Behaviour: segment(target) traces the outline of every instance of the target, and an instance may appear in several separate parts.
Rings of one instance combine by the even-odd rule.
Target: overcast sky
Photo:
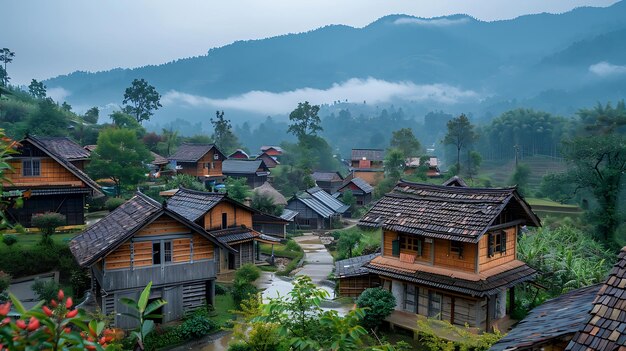
[[[0,48],[7,47],[16,53],[14,62],[7,67],[13,84],[27,84],[32,78],[43,79],[78,70],[97,71],[120,67],[135,67],[150,64],[158,64],[180,58],[205,54],[209,48],[220,46],[239,40],[254,39],[289,33],[306,31],[330,24],[342,24],[361,27],[387,14],[405,14],[423,17],[431,17],[461,13],[466,13],[483,20],[509,19],[525,14],[545,12],[560,13],[581,6],[609,6],[616,0],[384,0],[309,0],[305,1],[289,0],[219,0],[0,0],[2,29],[0,33]]]

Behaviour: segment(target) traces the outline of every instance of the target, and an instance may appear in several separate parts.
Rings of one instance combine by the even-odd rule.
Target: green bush
[[[14,278],[19,278],[48,272],[57,269],[60,273],[60,279],[63,284],[70,282],[71,272],[75,269],[81,269],[75,261],[68,245],[55,244],[44,246],[38,245],[31,247],[26,247],[18,246],[10,248],[4,246],[0,246],[0,267]]]
[[[160,333],[156,332],[153,332],[147,335],[145,341],[144,346],[144,350],[149,351],[154,351],[160,349],[166,348],[173,345],[179,344],[185,341],[179,328],[173,327],[169,327],[163,329]]]
[[[55,299],[60,289],[59,285],[56,281],[52,280],[38,280],[33,283],[32,288],[33,292],[37,295],[37,297],[40,301],[42,300],[48,302],[53,299]]]
[[[18,241],[16,236],[14,235],[8,234],[4,234],[2,238],[3,243],[8,246],[12,246],[14,244]]]
[[[112,211],[114,210],[121,205],[126,202],[126,200],[122,198],[114,197],[106,200],[104,206],[108,211]]]
[[[289,251],[298,251],[296,252],[302,251],[302,248],[293,240],[288,240],[285,245],[285,249]]]
[[[223,285],[219,284],[215,284],[215,294],[218,295],[225,295],[229,293],[229,289]]]
[[[241,305],[242,301],[249,299],[253,296],[258,293],[258,289],[255,286],[248,282],[239,281],[235,281],[233,288],[231,293],[236,306],[239,308]]]
[[[9,286],[11,282],[11,275],[8,274],[2,271],[0,271],[0,293],[4,292]]]
[[[18,223],[13,226],[13,228],[16,232],[16,233],[20,234],[24,234],[26,233],[26,229],[22,225]]]
[[[42,236],[42,243],[48,245],[52,245],[52,240],[50,236],[54,234],[57,227],[65,225],[66,221],[66,216],[59,213],[51,212],[45,212],[47,213],[37,214],[33,215],[31,221],[32,225],[40,229]]]
[[[396,300],[392,293],[382,288],[368,288],[362,292],[356,301],[357,307],[362,308],[367,308],[365,311],[365,316],[362,321],[363,326],[368,329],[377,329],[382,323],[387,316],[389,316],[396,306]]]
[[[248,263],[243,265],[236,271],[234,279],[236,281],[251,283],[258,279],[261,273],[260,269],[252,263]]]
[[[182,337],[186,339],[197,339],[205,336],[213,330],[217,329],[217,323],[209,319],[208,315],[202,314],[194,314],[189,318],[184,321],[179,327],[180,331]]]
[[[243,342],[238,342],[234,343],[231,343],[228,348],[228,351],[253,351],[253,348],[245,343]]]

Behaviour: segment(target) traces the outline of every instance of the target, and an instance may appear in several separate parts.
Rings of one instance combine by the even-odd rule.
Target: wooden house
[[[225,176],[236,178],[245,178],[248,184],[252,189],[263,185],[267,180],[270,173],[269,169],[261,159],[253,160],[248,160],[230,159],[223,162],[222,167],[222,171]]]
[[[331,195],[336,193],[343,184],[344,178],[339,172],[333,171],[316,171],[311,174],[311,176],[315,181],[317,186]]]
[[[120,302],[121,297],[136,299],[149,282],[153,283],[150,299],[164,298],[168,303],[159,311],[163,315],[161,322],[167,322],[182,318],[185,313],[202,306],[205,302],[209,304],[214,304],[215,281],[221,252],[236,253],[233,249],[207,232],[203,228],[141,193],[137,193],[134,197],[72,239],[69,245],[72,253],[81,267],[89,268],[92,276],[93,295],[102,312],[114,315],[114,325],[123,328],[135,328],[137,323],[135,319],[122,315],[128,312],[128,308]]]
[[[349,208],[349,207],[320,188],[316,187],[300,192],[294,195],[288,202],[286,209],[298,212],[295,218],[296,225],[301,228],[316,229],[331,229],[333,221],[341,220],[344,214]]]
[[[339,284],[338,289],[339,296],[358,297],[366,288],[379,287],[381,281],[378,275],[371,273],[363,266],[381,254],[379,253],[375,253],[373,254],[359,256],[337,261],[335,263],[335,276],[341,278],[341,284]]]
[[[384,150],[380,149],[352,149],[351,156],[351,164],[350,169],[353,173],[354,177],[358,177],[364,180],[369,184],[374,186],[384,179],[384,172],[383,165],[385,154]]]
[[[279,242],[253,229],[253,215],[260,212],[231,199],[224,193],[203,192],[180,188],[167,202],[167,207],[188,220],[197,224],[226,245],[233,248],[236,252],[224,250],[219,260],[218,273],[224,273],[238,268],[242,265],[248,263],[254,263],[257,256],[257,246],[255,242],[263,242],[274,243]]]
[[[261,160],[263,160],[265,164],[268,168],[274,168],[280,164],[281,163],[277,160],[276,156],[272,156],[268,154],[265,152],[263,152],[254,159]]]
[[[90,152],[79,145],[68,137],[38,137],[37,139],[50,151],[63,158],[82,171],[84,171],[90,160]]]
[[[7,161],[13,170],[5,172],[9,182],[3,184],[4,191],[9,193],[22,194],[24,201],[22,208],[11,208],[7,210],[9,220],[27,227],[31,227],[31,219],[34,214],[49,212],[57,212],[63,214],[66,218],[66,225],[75,225],[84,224],[84,208],[88,196],[98,197],[103,196],[99,186],[92,180],[71,161],[78,162],[80,166],[84,161],[84,153],[78,152],[63,138],[42,138],[45,142],[34,136],[28,136],[21,141],[16,153]]]
[[[364,180],[358,177],[353,177],[348,181],[343,183],[343,184],[338,190],[339,193],[343,194],[347,189],[351,190],[354,196],[356,201],[356,205],[363,206],[369,204],[372,200],[372,195],[374,188]]]
[[[441,177],[441,172],[439,166],[438,157],[426,157],[425,161],[427,169],[426,170],[426,176],[430,178],[436,178]],[[404,174],[409,175],[414,174],[418,169],[421,165],[423,158],[415,157],[411,157],[406,159],[405,165]]]
[[[166,158],[154,152],[151,152],[153,159],[151,162],[152,173],[156,179],[157,178],[159,177],[164,173],[166,173],[167,168],[169,164],[169,160]]]
[[[260,151],[262,152],[260,153],[265,153],[270,156],[274,157],[278,157],[282,155],[284,151],[283,150],[281,147],[277,146],[261,146]]]
[[[206,184],[223,181],[224,177],[222,170],[224,161],[226,160],[226,156],[213,144],[183,143],[176,151],[176,152],[167,159],[173,162],[177,173],[190,175],[196,177]]]
[[[272,215],[265,213],[258,212],[253,214],[253,229],[258,232],[262,234],[268,235],[282,239],[287,239],[287,228],[290,222],[290,220],[277,216]]]
[[[242,159],[246,160],[250,158],[248,154],[243,150],[242,149],[238,149],[228,156],[228,159]]]
[[[513,307],[513,288],[516,284],[533,279],[537,272],[516,258],[516,238],[522,225],[539,226],[541,222],[515,188],[475,188],[431,185],[400,181],[393,190],[382,198],[361,219],[358,225],[374,228],[382,228],[381,255],[363,265],[368,274],[377,274],[383,287],[390,290],[397,299],[397,310],[449,321],[457,325],[467,325],[484,330],[490,330],[496,324],[507,321],[507,295],[509,299],[509,308]]]

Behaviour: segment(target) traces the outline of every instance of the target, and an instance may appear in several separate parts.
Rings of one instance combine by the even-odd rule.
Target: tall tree
[[[387,152],[384,161],[384,168],[386,177],[392,179],[394,182],[400,179],[403,170],[405,165],[405,160],[404,155],[401,150],[396,149],[392,149]]]
[[[30,95],[37,99],[43,99],[45,98],[47,94],[46,89],[47,88],[43,83],[38,81],[34,79],[32,79],[32,80],[28,87]]]
[[[145,165],[152,160],[152,156],[144,144],[138,139],[135,131],[129,129],[109,128],[102,131],[98,137],[97,146],[91,155],[91,161],[87,168],[88,173],[94,179],[108,178],[112,180],[117,187],[118,191],[125,186],[133,186],[144,180],[147,169]]]
[[[71,122],[66,113],[60,109],[56,103],[51,98],[45,98],[38,101],[38,108],[35,113],[31,114],[27,120],[26,125],[26,132],[37,135],[46,136],[66,136]]]
[[[393,132],[392,137],[390,142],[390,146],[399,150],[403,153],[405,157],[415,157],[419,155],[421,149],[421,145],[415,136],[410,128],[403,128]]]
[[[15,53],[11,51],[11,50],[7,48],[4,48],[0,50],[0,62],[4,63],[4,70],[5,74],[3,82],[3,85],[6,86],[8,85],[8,79],[7,68],[7,64],[12,62],[15,55]]]
[[[214,129],[213,138],[214,142],[219,149],[226,154],[230,154],[232,152],[240,146],[239,142],[236,136],[232,131],[231,121],[224,117],[224,111],[216,111],[216,119],[211,118],[211,123]]]
[[[124,108],[125,112],[134,116],[137,122],[141,123],[145,120],[149,120],[156,110],[157,110],[161,107],[160,100],[161,96],[157,91],[154,86],[148,84],[148,82],[142,78],[143,79],[134,79],[130,87],[125,90],[123,103],[127,104]]]
[[[145,134],[145,130],[140,123],[136,121],[134,117],[124,112],[120,111],[114,111],[110,116],[111,119],[116,127],[126,129],[131,129],[135,131],[140,138]]]
[[[308,101],[303,102],[305,103],[299,103],[296,109],[290,113],[289,120],[293,123],[289,125],[288,132],[299,138],[299,139],[306,135],[316,135],[318,131],[322,131],[321,120],[318,115],[320,108],[318,105],[310,105]]]
[[[460,116],[447,122],[447,133],[442,141],[446,145],[453,145],[457,150],[457,158],[456,168],[457,175],[460,171],[460,155],[461,149],[470,145],[478,138],[473,126],[465,115],[466,114],[461,114]]]
[[[99,116],[99,111],[98,107],[92,107],[84,114],[83,119],[86,122],[92,124],[97,124]]]

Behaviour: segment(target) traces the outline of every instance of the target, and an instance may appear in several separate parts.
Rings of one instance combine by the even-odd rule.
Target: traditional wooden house
[[[99,186],[69,160],[82,163],[83,154],[79,153],[64,140],[48,138],[45,142],[34,136],[28,136],[21,141],[16,153],[7,161],[13,170],[5,172],[9,182],[3,184],[4,192],[11,194],[22,194],[24,201],[22,208],[12,208],[6,211],[10,220],[26,227],[31,227],[31,219],[34,214],[49,212],[57,212],[63,214],[66,218],[66,225],[73,225],[84,224],[84,209],[88,195],[98,197],[103,196]],[[57,153],[64,152],[65,157]]]
[[[439,166],[438,158],[433,156],[424,158],[414,157],[407,158],[405,164],[404,174],[409,175],[414,174],[418,169],[421,165],[422,160],[426,163],[426,176],[430,178],[436,178],[441,177],[441,172]]]
[[[167,322],[181,318],[185,313],[202,306],[205,302],[209,304],[214,304],[214,284],[220,259],[220,248],[223,252],[236,253],[233,249],[207,232],[203,228],[141,193],[137,193],[134,197],[71,240],[70,249],[80,266],[90,269],[93,282],[93,295],[98,305],[104,313],[114,315],[114,325],[123,328],[135,328],[137,321],[122,314],[130,312],[125,305],[118,301],[122,298],[138,299],[140,293],[149,282],[153,283],[150,299],[164,298],[168,302],[161,310],[162,318],[161,322]]]
[[[287,239],[287,228],[290,222],[290,220],[281,217],[268,214],[266,213],[258,212],[253,214],[253,229],[258,232],[262,234],[268,235],[282,239]]]
[[[236,252],[224,250],[219,260],[218,273],[224,273],[239,268],[242,264],[254,263],[257,256],[257,246],[255,242],[275,243],[279,241],[262,234],[253,229],[253,215],[260,212],[231,199],[224,193],[203,192],[180,188],[167,202],[168,209],[199,225],[220,241],[236,250]]]
[[[380,286],[380,277],[376,274],[372,274],[363,266],[381,254],[379,253],[375,253],[373,254],[359,256],[337,261],[335,263],[335,276],[341,278],[341,283],[338,287],[339,296],[358,297],[365,289]]]
[[[284,151],[283,150],[281,147],[277,146],[261,146],[260,151],[262,152],[260,153],[265,153],[273,157],[278,157],[282,155]]]
[[[385,155],[384,150],[380,149],[352,149],[351,158],[351,165],[350,169],[353,173],[354,177],[358,177],[366,181],[367,183],[375,186],[379,182],[384,179],[384,174],[383,163]]]
[[[363,265],[368,274],[378,275],[384,288],[390,290],[397,298],[397,310],[449,321],[453,324],[466,325],[488,331],[496,324],[507,320],[507,290],[510,308],[514,307],[513,288],[516,284],[533,279],[537,272],[516,258],[516,238],[522,225],[539,226],[541,222],[515,188],[477,188],[441,186],[400,181],[393,190],[376,203],[360,220],[359,225],[374,228],[382,228],[382,254]]]
[[[259,159],[255,160],[246,160],[230,159],[223,162],[222,171],[225,176],[236,178],[245,178],[248,184],[252,189],[263,185],[266,181],[270,172],[269,168],[265,165],[264,161]]]
[[[37,139],[50,151],[63,158],[82,171],[84,171],[90,160],[90,152],[69,138],[65,137],[38,137]]]
[[[343,194],[347,189],[351,190],[354,196],[356,201],[356,205],[363,206],[369,204],[372,200],[372,195],[374,188],[364,180],[358,177],[352,177],[349,181],[345,182],[338,190],[339,193]]]
[[[277,159],[276,156],[271,156],[267,153],[263,152],[254,159],[261,160],[263,160],[265,164],[268,168],[274,168],[280,164]]]
[[[169,165],[169,160],[166,158],[156,153],[152,152],[151,151],[152,158],[153,156],[153,161],[151,162],[152,168],[152,173],[156,179],[157,178],[159,177],[167,170],[167,166]]]
[[[330,194],[335,194],[343,184],[344,178],[339,172],[333,171],[316,171],[311,174],[311,176],[315,181],[317,186],[323,190]]]
[[[228,156],[228,159],[244,159],[246,160],[250,158],[248,154],[243,150],[242,149],[238,149]]]
[[[298,213],[295,217],[296,225],[301,228],[318,229],[331,229],[333,221],[340,220],[345,212],[349,209],[349,206],[343,203],[318,187],[314,187],[305,191],[300,192],[294,195],[288,202],[286,208]]]
[[[176,152],[167,159],[173,161],[176,172],[182,174],[187,174],[196,177],[207,185],[222,181],[224,177],[222,169],[222,163],[226,160],[226,156],[213,144],[206,144],[184,143],[176,150]]]

